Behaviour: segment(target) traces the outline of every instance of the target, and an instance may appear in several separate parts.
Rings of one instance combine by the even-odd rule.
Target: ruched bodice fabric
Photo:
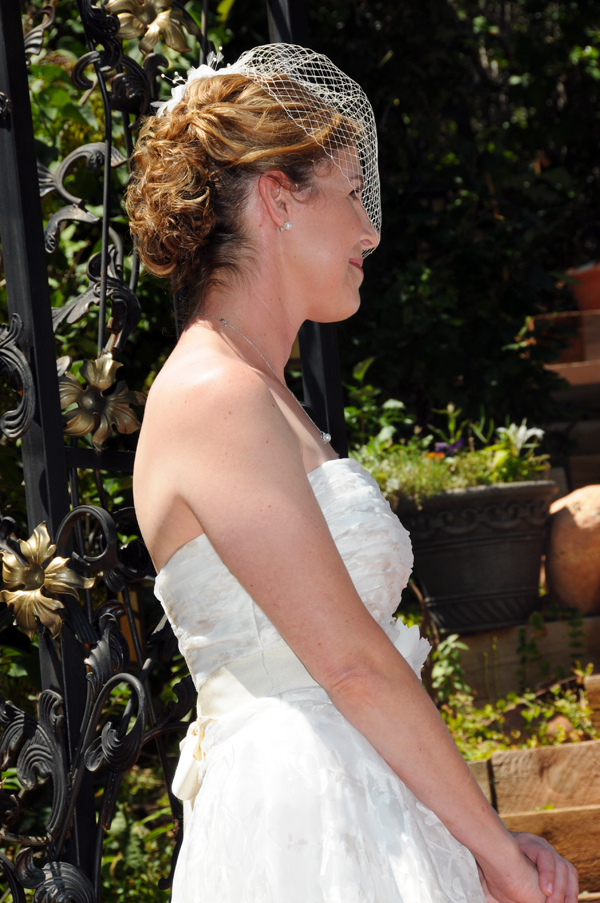
[[[222,562],[204,534],[179,549],[156,578],[156,594],[164,606],[199,692],[201,717],[190,725],[176,776],[189,815],[174,877],[172,903],[485,903],[472,854],[451,835],[433,812],[420,803],[372,746],[343,716],[299,662],[282,676],[305,672],[307,682],[292,679],[293,689],[282,690],[286,680],[272,681],[274,662],[294,656],[272,624]],[[354,460],[331,460],[307,475],[334,539],[363,603],[418,675],[429,647],[416,627],[394,626],[392,618],[410,574],[413,560],[409,537],[370,476]],[[266,662],[267,690],[254,692],[261,682],[251,678],[238,695],[240,669],[250,676],[256,659]],[[217,685],[218,714],[204,714],[204,698]]]
[[[156,578],[155,593],[163,604],[198,690],[209,676],[230,662],[285,643],[277,630],[219,558],[207,536],[203,534],[190,541],[176,552]],[[372,477],[353,459],[335,459],[327,462],[310,473],[308,477],[337,547],[362,600],[374,618],[395,641],[398,629],[392,624],[392,615],[397,609],[412,568],[413,558],[409,535],[390,508]]]

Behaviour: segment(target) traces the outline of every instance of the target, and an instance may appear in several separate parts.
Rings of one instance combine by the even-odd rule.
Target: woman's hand
[[[487,903],[547,903],[547,898],[540,890],[537,871],[532,862],[520,849],[513,834],[513,842],[512,849],[504,851],[503,856],[499,859],[495,856],[490,860],[483,857],[477,857],[479,875]]]
[[[533,834],[512,832],[521,852],[537,867],[540,888],[547,897],[547,903],[577,903],[579,891],[578,873],[576,868],[556,852],[552,846],[544,839]]]
[[[487,863],[480,859],[478,865],[481,882],[488,903],[578,903],[578,879],[577,870],[554,850],[544,839],[533,834],[510,832],[519,851],[516,857],[509,855],[508,860],[500,869],[497,862]]]

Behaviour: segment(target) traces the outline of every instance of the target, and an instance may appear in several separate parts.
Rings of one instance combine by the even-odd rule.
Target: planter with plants
[[[543,431],[528,427],[525,422],[495,429],[493,423],[485,431],[485,420],[459,423],[460,410],[447,406],[448,430],[430,427],[440,440],[436,442],[434,435],[415,434],[409,439],[392,445],[389,426],[384,422],[378,435],[352,453],[373,475],[411,535],[415,557],[415,572],[430,616],[442,633],[456,632],[463,634],[524,623],[538,604],[540,568],[550,501],[557,491],[557,484],[544,478],[548,457],[537,452]]]

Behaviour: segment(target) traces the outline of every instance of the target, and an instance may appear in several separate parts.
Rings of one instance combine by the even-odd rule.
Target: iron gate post
[[[33,530],[41,521],[46,521],[51,536],[69,509],[69,500],[52,323],[34,140],[20,8],[18,0],[0,0],[0,91],[6,98],[4,116],[0,118],[0,237],[4,262],[9,313],[19,315],[23,325],[18,344],[30,363],[35,393],[35,411],[33,421],[22,439],[24,475],[29,529]]]
[[[22,453],[29,531],[46,521],[51,538],[69,509],[69,497],[55,352],[33,129],[20,6],[18,0],[0,0],[0,95],[5,113],[0,118],[0,236],[4,264],[9,314],[17,314],[23,324],[18,343],[31,368],[32,386],[22,388],[35,394],[34,416],[29,428],[22,438]],[[81,644],[66,623],[62,643],[62,663],[58,663],[46,632],[40,632],[40,662],[43,690],[51,688],[63,696],[67,726],[67,756],[71,757],[78,741],[86,694],[86,681]],[[90,875],[92,866],[94,827],[94,804],[92,776],[87,774],[77,800],[74,828],[67,849],[67,859]]]

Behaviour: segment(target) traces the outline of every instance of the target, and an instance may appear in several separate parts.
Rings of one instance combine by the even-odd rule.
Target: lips
[[[351,265],[352,265],[361,271],[361,273],[363,272],[362,261],[361,259],[351,258],[349,261]]]

